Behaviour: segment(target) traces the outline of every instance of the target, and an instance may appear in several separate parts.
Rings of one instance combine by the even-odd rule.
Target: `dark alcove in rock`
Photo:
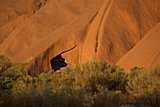
[[[61,69],[59,68],[65,67],[68,65],[65,63],[65,59],[63,58],[61,54],[60,54],[58,55],[51,60],[51,65],[53,70],[56,71]]]

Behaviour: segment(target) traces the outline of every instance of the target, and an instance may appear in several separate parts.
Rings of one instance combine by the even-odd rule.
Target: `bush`
[[[83,64],[76,67],[75,70],[76,74],[75,75],[75,84],[77,88],[83,89],[87,92],[94,94],[95,93],[100,93],[98,92],[103,91],[99,89],[103,89],[112,90],[110,91],[118,90],[125,91],[125,85],[127,81],[127,76],[123,71],[123,69],[121,69],[116,66],[111,65],[104,62],[91,62],[89,63]]]
[[[20,107],[18,106],[25,107],[83,107],[84,102],[83,99],[83,94],[80,93],[80,92],[73,90],[69,88],[65,88],[57,90],[56,89],[52,89],[38,85],[37,87],[31,87],[27,86],[22,92],[22,89],[20,94],[19,92],[19,95],[15,97],[15,96],[6,103],[3,105],[6,107]]]
[[[127,104],[124,103],[126,103],[128,99],[119,91],[107,91],[107,90],[104,92],[102,92],[94,96],[94,105],[93,103],[92,107],[120,107]]]
[[[160,65],[157,65],[150,68],[146,69],[142,68],[144,69],[139,69],[138,73],[136,70],[136,75],[128,81],[128,83],[126,87],[127,92],[132,96],[134,96],[136,98],[136,102],[138,102],[146,106],[147,104],[149,107],[153,106],[156,107],[160,106],[160,76]],[[133,75],[132,73],[131,75]]]
[[[20,76],[21,75],[23,75],[24,71],[23,73],[24,64],[15,63],[11,63],[8,59],[3,56],[0,56],[0,106],[5,100],[9,99],[9,98],[11,94],[11,90],[13,87],[15,83]]]
[[[63,71],[59,72],[53,72],[51,71],[47,73],[42,73],[34,77],[25,72],[24,68],[26,64],[14,63],[11,62],[3,56],[0,56],[0,106],[5,107],[47,107],[93,107],[140,107],[138,106],[147,107],[152,107],[152,106],[156,107],[160,106],[159,101],[160,103],[160,66],[158,65],[154,67],[148,69],[135,67],[132,69],[130,74],[126,74],[124,70],[114,65],[109,64],[104,62],[89,62],[85,64],[81,64],[74,67],[66,67]]]
[[[7,107],[20,107],[18,106],[25,107],[41,107],[39,106],[46,107],[54,107],[52,106],[61,107],[82,107],[82,104],[84,104],[82,99],[83,95],[80,91],[74,89],[69,87],[68,83],[66,79],[67,77],[68,79],[68,74],[66,73],[56,73],[51,72],[47,73],[43,73],[37,76],[38,77],[33,77],[27,74],[27,73],[22,75],[18,78],[12,82],[12,86],[8,95],[9,96],[7,102],[6,99],[3,99],[4,102],[1,103],[2,106]],[[59,81],[58,79],[59,77]]]
[[[160,87],[160,65],[159,65],[152,67],[148,69],[140,69],[140,70],[135,77],[130,79],[128,82],[127,89],[128,93],[132,95],[133,96],[140,96],[146,94],[151,94],[155,92],[155,91],[159,91]]]
[[[125,73],[122,72],[122,69],[120,69],[115,66],[113,66],[103,62],[90,62],[90,63],[79,65],[75,67],[70,67],[66,68],[63,72],[53,72],[43,73],[35,77],[33,77],[24,72],[24,68],[23,64],[13,64],[11,63],[9,67],[5,70],[6,72],[4,77],[10,79],[12,80],[6,83],[6,84],[10,83],[11,87],[7,89],[11,92],[9,95],[10,97],[7,102],[11,102],[14,106],[22,105],[20,106],[30,106],[35,107],[41,105],[48,105],[65,106],[88,106],[94,103],[94,96],[98,95],[98,93],[100,93],[106,90],[124,90],[125,86],[126,78]],[[9,71],[13,75],[7,76]],[[9,104],[7,103],[6,102],[2,104],[7,104],[6,106]],[[3,78],[2,82],[6,81]]]

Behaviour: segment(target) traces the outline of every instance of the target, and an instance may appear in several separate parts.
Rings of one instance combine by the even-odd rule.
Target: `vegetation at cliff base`
[[[132,69],[130,73],[126,73],[123,69],[115,65],[113,65],[103,62],[89,62],[85,64],[81,64],[74,67],[68,66],[62,72],[57,72],[51,71],[47,73],[42,73],[36,76],[32,76],[28,74],[25,70],[25,63],[15,63],[11,62],[3,56],[0,56],[0,107],[160,107],[160,64],[149,68],[140,68],[136,67]]]

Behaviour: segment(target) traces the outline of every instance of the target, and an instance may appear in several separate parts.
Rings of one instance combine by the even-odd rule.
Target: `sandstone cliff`
[[[47,71],[53,68],[51,63],[53,58],[60,55],[67,63],[72,65],[89,61],[98,60],[106,61],[114,64],[124,55],[136,45],[139,41],[143,40],[145,36],[160,20],[160,4],[159,0],[66,0],[6,0],[4,4],[1,3],[5,1],[0,0],[0,4],[4,6],[4,8],[1,8],[0,17],[4,17],[11,16],[11,18],[1,18],[0,23],[0,54],[3,54],[9,58],[13,61],[20,62],[24,62],[33,57],[32,63],[29,68],[29,71],[37,73]],[[6,8],[10,10],[3,13]],[[9,3],[14,5],[10,7]],[[10,15],[10,12],[16,13]],[[148,66],[152,64],[151,62]]]

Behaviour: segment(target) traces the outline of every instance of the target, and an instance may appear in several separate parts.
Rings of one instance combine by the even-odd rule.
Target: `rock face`
[[[153,64],[159,64],[160,62],[160,23],[159,23],[149,31],[141,41],[137,43],[135,47],[128,52],[119,60],[117,64],[123,67],[127,70],[130,70],[133,66],[144,67],[144,66],[147,67]]]
[[[98,60],[105,61],[116,64],[119,59],[135,46],[138,42],[142,40],[145,36],[160,20],[160,4],[159,0],[66,0],[8,0],[4,1],[0,0],[1,9],[0,12],[0,53],[6,56],[13,61],[20,62],[24,62],[29,59],[33,59],[32,64],[30,65],[28,70],[32,73],[46,72],[54,68],[52,65],[53,59],[58,57],[57,61],[61,64],[62,59],[68,64],[75,65],[73,64],[84,63],[88,61]],[[8,5],[12,3],[12,6]],[[3,13],[6,9],[7,11]],[[150,63],[148,66],[152,64]]]

